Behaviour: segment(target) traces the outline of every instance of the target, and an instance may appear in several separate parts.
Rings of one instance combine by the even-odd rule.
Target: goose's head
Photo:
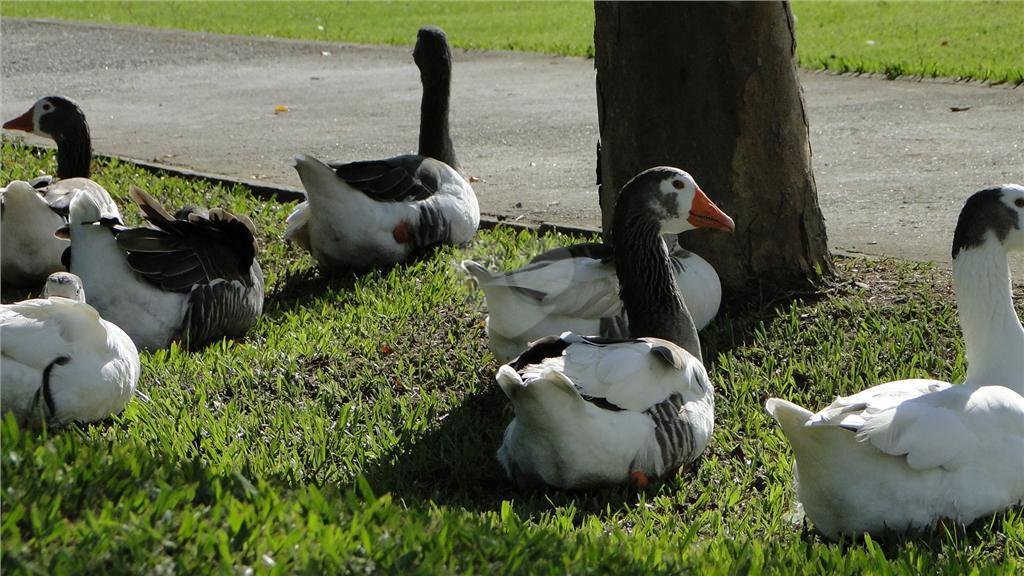
[[[628,212],[642,212],[659,220],[662,234],[675,234],[698,228],[711,228],[732,232],[736,228],[733,219],[716,206],[701,189],[689,173],[676,168],[662,166],[649,169],[637,175],[625,185],[620,195],[619,202],[626,201],[621,211],[625,212],[628,218]]]
[[[88,131],[85,116],[79,106],[70,100],[60,96],[46,96],[38,100],[31,108],[21,115],[2,124],[4,129],[18,130],[47,136],[58,141],[74,135],[79,135],[83,130]]]
[[[966,202],[960,213],[954,235],[952,250],[952,256],[955,260],[961,251],[980,247],[992,242],[1000,244],[1008,251],[1024,250],[1024,186],[1013,184],[1006,184],[999,187],[990,188],[974,193]]]
[[[421,73],[421,81],[425,84],[440,81],[450,76],[452,64],[452,54],[444,31],[434,26],[425,26],[420,29],[417,36],[417,41],[413,53],[414,60]]]
[[[67,272],[57,272],[49,275],[45,283],[42,294],[43,298],[58,297],[67,298],[78,302],[85,303],[85,297],[84,288],[80,279],[77,275]]]

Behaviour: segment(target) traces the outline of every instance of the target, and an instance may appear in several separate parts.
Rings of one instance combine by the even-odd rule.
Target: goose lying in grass
[[[57,143],[57,178],[43,176],[26,183],[13,182],[0,192],[3,206],[3,223],[0,241],[0,276],[4,285],[37,287],[42,284],[50,273],[62,270],[61,255],[68,246],[67,240],[54,237],[54,233],[67,223],[70,200],[80,189],[98,190],[98,197],[108,196],[99,184],[89,179],[92,154],[89,127],[81,110],[74,102],[59,96],[49,96],[40,99],[25,113],[3,124],[3,128],[28,132],[48,136]],[[117,209],[111,202],[105,211],[116,214]]]
[[[515,408],[515,417],[508,427],[497,457],[510,477],[520,485],[545,484],[566,489],[631,482],[643,487],[649,480],[670,477],[683,465],[696,459],[706,447],[713,429],[713,390],[703,365],[697,331],[677,287],[669,250],[659,234],[676,233],[702,226],[733,230],[733,222],[706,197],[687,172],[662,166],[638,174],[621,191],[612,223],[617,245],[615,260],[623,305],[629,314],[631,339],[612,339],[565,334],[540,339],[513,362],[500,367],[496,380]]]
[[[167,213],[156,200],[138,188],[133,188],[131,194],[152,227],[128,229],[103,214],[101,201],[93,194],[78,194],[70,204],[70,270],[80,276],[94,306],[102,316],[122,327],[140,349],[147,350],[165,347],[178,340],[189,350],[223,337],[242,337],[261,315],[264,295],[264,278],[256,257],[257,250],[254,225],[248,218],[220,209],[186,211],[179,219]]]
[[[399,263],[436,245],[466,243],[473,237],[479,224],[479,209],[476,197],[469,183],[462,175],[449,137],[448,116],[451,70],[451,53],[444,33],[437,28],[424,27],[419,32],[413,58],[420,70],[423,87],[418,154],[371,161],[325,164],[307,155],[296,156],[294,164],[307,194],[307,201],[299,204],[288,218],[285,237],[311,253],[322,269],[359,270]]]
[[[52,425],[99,420],[120,411],[133,395],[140,373],[139,353],[130,338],[116,325],[101,318],[95,309],[85,302],[85,294],[80,279],[66,271],[49,275],[44,287],[43,297],[0,306],[0,354],[2,358],[0,388],[3,410],[13,412],[19,420],[26,422],[44,421]]]
[[[619,283],[615,272],[613,252],[610,246],[597,243],[586,243],[548,251],[536,257],[527,266],[507,272],[492,272],[474,261],[462,261],[462,268],[471,275],[485,294],[489,312],[487,323],[488,345],[499,361],[507,362],[527,348],[530,343],[544,336],[563,331],[621,339],[628,335],[628,320],[619,297]],[[677,285],[698,330],[703,329],[717,313],[721,300],[721,283],[716,271],[706,260],[674,244],[670,260]],[[711,223],[711,227],[730,229],[719,223]]]
[[[965,204],[957,224],[952,247],[955,288],[968,365],[965,383],[955,386],[936,380],[917,379],[888,382],[839,399],[817,414],[782,399],[771,398],[765,406],[779,424],[794,450],[796,494],[807,517],[828,537],[928,528],[943,520],[966,524],[1024,501],[1024,331],[1013,306],[1007,253],[1024,249],[1024,186],[1007,185],[975,193]]]

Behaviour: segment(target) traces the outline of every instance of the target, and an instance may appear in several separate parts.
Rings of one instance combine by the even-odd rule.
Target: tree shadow
[[[308,267],[298,270],[289,270],[283,277],[277,280],[269,293],[264,297],[264,314],[274,316],[290,311],[307,304],[309,300],[316,298],[330,292],[352,290],[359,277],[351,272],[341,272],[333,274],[326,274],[315,267]]]
[[[498,511],[503,501],[516,501],[516,513],[523,517],[533,517],[560,507],[569,506],[584,514],[601,514],[631,506],[637,497],[637,491],[627,486],[579,491],[564,491],[552,488],[519,489],[505,474],[495,455],[502,441],[504,431],[513,416],[511,404],[496,385],[491,385],[483,391],[470,395],[443,417],[440,425],[411,443],[403,443],[364,470],[363,475],[376,493],[388,492],[408,503],[431,502],[436,504],[476,511]],[[647,490],[671,489],[671,482]]]

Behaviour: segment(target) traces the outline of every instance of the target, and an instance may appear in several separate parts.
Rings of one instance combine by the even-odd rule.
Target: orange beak
[[[695,227],[702,227],[723,230],[732,233],[735,229],[734,221],[711,201],[702,190],[698,187],[694,196],[687,221]]]
[[[2,127],[5,129],[15,130],[19,130],[32,133],[34,128],[33,121],[33,110],[31,107],[28,111],[17,117],[4,123]]]

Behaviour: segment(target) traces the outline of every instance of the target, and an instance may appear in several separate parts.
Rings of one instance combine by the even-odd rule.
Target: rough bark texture
[[[600,134],[601,201],[605,231],[609,231],[617,192],[628,179],[645,168],[666,164],[687,170],[715,202],[736,220],[735,235],[700,230],[680,235],[681,244],[709,260],[717,269],[727,293],[733,296],[761,292],[765,297],[785,290],[804,289],[832,271],[823,219],[817,200],[805,110],[796,73],[795,42],[789,5],[777,2],[596,2],[595,40]]]

